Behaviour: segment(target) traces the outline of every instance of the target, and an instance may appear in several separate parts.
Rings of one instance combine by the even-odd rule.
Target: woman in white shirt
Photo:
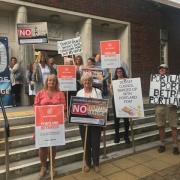
[[[86,155],[85,159],[86,163],[84,169],[85,172],[87,172],[90,170],[91,166],[91,161],[93,161],[94,168],[96,172],[99,172],[99,161],[100,145],[101,131],[101,127],[97,126],[90,126],[89,124],[88,129],[86,145]],[[76,96],[80,97],[95,98],[102,99],[102,94],[100,90],[92,87],[92,83],[93,79],[91,75],[87,74],[85,74],[81,77],[81,81],[82,83],[84,88],[78,91]],[[81,125],[79,126],[81,137],[83,142],[83,146],[84,148],[85,128],[86,130],[85,126]]]

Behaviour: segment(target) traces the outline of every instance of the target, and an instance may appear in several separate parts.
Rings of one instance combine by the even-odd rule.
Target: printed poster
[[[64,106],[62,105],[46,105],[42,106],[35,106],[35,144],[36,148],[43,147],[48,147],[52,146],[65,145],[65,136],[64,117]]]
[[[58,66],[57,67],[57,74],[59,82],[59,87],[61,91],[75,91],[77,90],[76,81],[76,66],[72,65],[60,65]]]
[[[161,104],[174,105],[179,106],[180,104],[180,84],[179,86],[180,79],[180,75],[163,75],[163,76],[159,74],[152,74],[150,80],[150,87],[149,98],[149,102],[152,104]]]
[[[100,126],[106,126],[108,107],[108,100],[106,99],[104,99],[88,98],[78,97],[72,96],[71,99],[70,109],[69,122],[72,123],[82,124]]]
[[[113,86],[114,98],[116,112],[116,116],[120,118],[127,117],[129,118],[134,117],[144,117],[144,113],[143,100],[142,96],[141,83],[140,78],[126,78],[128,79],[117,80],[113,80],[112,82]]]
[[[111,40],[107,41],[102,41],[100,42],[101,58],[101,68],[115,68],[120,67],[120,40]]]
[[[34,22],[36,23],[31,23],[17,24],[17,26],[18,40],[19,44],[35,44],[48,43],[48,35],[47,26],[47,22]]]
[[[4,106],[11,106],[12,104],[11,90],[10,73],[8,66],[9,64],[8,44],[8,38],[6,37],[0,37],[0,93],[3,95],[2,98]]]

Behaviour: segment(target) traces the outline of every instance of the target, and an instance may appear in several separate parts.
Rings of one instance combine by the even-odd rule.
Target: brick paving
[[[170,180],[180,180],[180,155],[173,155],[172,150],[172,144],[168,144],[166,150],[167,148],[166,152],[159,154],[157,150],[157,148],[155,148],[148,150],[135,154],[121,158],[119,158],[100,164],[101,169],[100,173],[95,173],[94,169],[91,169],[91,171],[87,173],[83,173],[80,171],[68,174],[68,175],[55,178],[55,179],[60,180],[116,180]]]
[[[140,179],[143,180],[180,180],[180,163],[176,164],[178,165],[174,165],[170,167],[169,167],[157,172],[143,178]]]

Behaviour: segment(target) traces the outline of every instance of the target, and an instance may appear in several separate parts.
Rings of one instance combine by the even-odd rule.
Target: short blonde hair
[[[93,83],[93,78],[91,73],[86,72],[84,73],[83,74],[81,78],[81,83],[82,85],[85,80],[90,80],[91,84]]]
[[[48,75],[45,81],[44,88],[46,91],[48,88],[48,79],[51,77],[54,79],[56,84],[55,85],[55,90],[58,91],[59,91],[59,85],[57,76],[55,74],[51,74],[49,75]]]

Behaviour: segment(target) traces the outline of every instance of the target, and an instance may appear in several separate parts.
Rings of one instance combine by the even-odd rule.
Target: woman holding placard
[[[48,75],[45,81],[44,89],[40,90],[36,95],[34,105],[40,106],[41,105],[57,105],[61,104],[64,105],[64,110],[66,110],[66,103],[65,96],[63,92],[59,91],[58,79],[57,79],[56,75],[52,74],[50,75]],[[49,148],[47,147],[43,147],[39,148],[39,155],[41,163],[40,177],[44,177],[46,173],[47,169],[47,160],[49,153]],[[53,147],[52,150],[52,158],[53,164],[52,162],[53,168],[53,175],[55,175],[55,171],[54,169],[55,165],[56,147]],[[66,114],[65,112],[64,114]]]
[[[97,126],[89,126],[91,125],[86,126],[80,125],[79,128],[80,128],[80,132],[83,143],[83,145],[85,152],[85,162],[84,171],[87,172],[90,170],[91,166],[91,161],[93,161],[94,168],[96,172],[99,172],[99,161],[100,145],[101,131],[101,127]],[[93,79],[91,75],[87,73],[86,73],[81,77],[81,81],[82,83],[84,88],[79,91],[78,91],[76,96],[80,97],[95,98],[102,99],[102,94],[100,90],[96,88],[93,88],[92,85]],[[87,136],[85,139],[85,133],[87,127]],[[86,144],[85,148],[84,145],[84,144]]]
[[[114,114],[114,122],[115,132],[114,143],[119,143],[120,139],[120,135],[119,131],[120,125],[120,119],[123,119],[124,121],[124,127],[125,131],[124,135],[124,139],[127,145],[128,144],[130,143],[129,134],[129,125],[130,127],[129,119],[127,118],[117,118],[116,115],[116,113],[114,99],[114,95],[112,98],[112,103]],[[115,73],[113,80],[115,80],[127,78],[127,75],[123,67],[118,67],[120,68],[116,68]]]

